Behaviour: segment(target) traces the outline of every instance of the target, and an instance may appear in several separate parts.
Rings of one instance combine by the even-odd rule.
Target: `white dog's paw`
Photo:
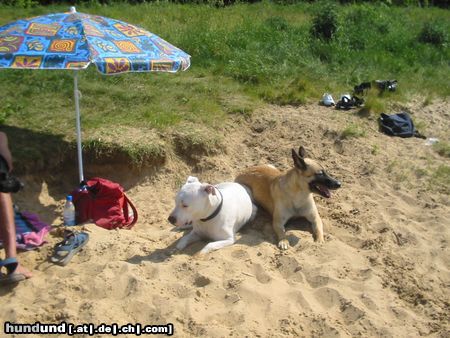
[[[319,234],[316,234],[314,237],[314,241],[319,244],[325,243],[324,242],[324,238],[323,233]]]
[[[203,249],[198,252],[199,255],[204,255],[209,253],[210,252],[215,250],[214,248],[210,247],[209,248],[207,244]]]
[[[283,250],[287,250],[289,247],[289,243],[287,239],[283,239],[279,241],[278,245],[279,249]]]

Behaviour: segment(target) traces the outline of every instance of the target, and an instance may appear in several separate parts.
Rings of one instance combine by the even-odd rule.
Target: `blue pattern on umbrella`
[[[190,56],[157,36],[136,26],[114,19],[74,12],[68,12],[41,16],[16,21],[0,27],[0,68],[62,69],[83,69],[93,62],[97,67],[98,71],[104,74],[114,74],[126,72],[143,72],[154,71],[175,72],[179,70],[186,70],[190,65]]]

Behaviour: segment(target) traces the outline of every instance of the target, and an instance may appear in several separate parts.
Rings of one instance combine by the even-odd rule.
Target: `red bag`
[[[109,230],[117,228],[124,228],[129,229],[138,221],[138,214],[135,207],[124,193],[122,187],[117,183],[112,182],[106,179],[96,177],[87,181],[85,186],[72,192],[73,202],[75,206],[76,219],[77,225],[92,220],[95,224]]]

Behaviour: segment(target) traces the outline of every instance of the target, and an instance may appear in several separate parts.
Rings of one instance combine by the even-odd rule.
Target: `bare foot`
[[[24,275],[27,279],[32,277],[32,273],[24,267],[19,264],[15,270],[14,273],[19,273]]]

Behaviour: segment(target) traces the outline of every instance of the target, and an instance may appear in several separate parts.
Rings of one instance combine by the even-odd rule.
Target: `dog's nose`
[[[335,184],[336,189],[341,187],[341,182],[340,181],[336,181]]]
[[[170,215],[168,218],[168,220],[171,224],[175,225],[176,221],[176,218],[174,216]]]

